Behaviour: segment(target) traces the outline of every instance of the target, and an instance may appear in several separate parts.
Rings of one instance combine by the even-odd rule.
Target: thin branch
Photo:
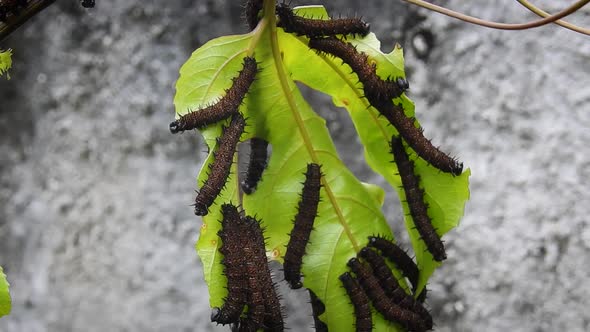
[[[540,20],[525,23],[513,24],[494,22],[484,20],[450,10],[446,8],[435,5],[422,0],[402,0],[404,1],[442,14],[474,24],[486,27],[505,30],[524,30],[539,27],[554,22],[575,12],[582,7],[587,4],[590,0],[582,0],[578,1],[569,7],[557,13],[544,18]]]
[[[57,0],[40,0],[38,1],[31,1],[27,6],[18,16],[11,15],[7,17],[6,23],[0,25],[0,41],[2,41],[23,24],[28,20],[47,7]]]
[[[590,29],[581,27],[570,23],[563,20],[556,20],[554,23],[559,25],[563,27],[579,33],[587,35],[590,35]],[[527,0],[515,0],[517,1],[526,8],[537,15],[541,17],[549,17],[551,14],[548,13],[535,6]]]

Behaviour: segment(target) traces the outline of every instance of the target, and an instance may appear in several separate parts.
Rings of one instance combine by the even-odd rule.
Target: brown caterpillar
[[[404,309],[391,301],[387,296],[374,275],[373,275],[368,267],[360,262],[356,257],[349,260],[348,265],[356,275],[362,287],[371,301],[376,310],[382,314],[384,318],[390,321],[399,323],[410,328],[414,331],[426,331],[426,328],[420,317],[415,313],[409,310]]]
[[[244,130],[245,125],[245,121],[241,114],[235,113],[229,125],[223,129],[223,132],[217,143],[217,149],[214,153],[214,160],[209,166],[209,172],[208,176],[195,199],[195,215],[204,216],[208,214],[208,209],[213,203],[215,199],[220,193],[226,182],[229,175],[235,151],[241,135]]]
[[[342,59],[344,63],[348,64],[357,75],[364,88],[365,95],[371,104],[377,101],[384,100],[389,100],[400,96],[409,85],[403,78],[399,80],[383,80],[376,74],[376,65],[369,62],[368,55],[362,52],[358,52],[352,44],[332,37],[326,38],[315,38],[310,40],[309,47],[318,51],[332,55]]]
[[[187,130],[196,129],[201,129],[209,125],[228,118],[239,111],[238,109],[255,78],[257,71],[257,65],[256,60],[252,57],[244,57],[243,69],[239,73],[237,77],[233,79],[233,83],[231,87],[226,90],[226,94],[217,102],[204,108],[194,111],[182,116],[177,120],[169,124],[170,132],[174,134]]]
[[[427,206],[424,200],[424,192],[419,185],[419,178],[414,172],[414,164],[409,158],[404,148],[401,138],[394,136],[392,139],[391,150],[398,168],[406,198],[407,203],[413,220],[417,230],[425,243],[427,248],[435,260],[440,262],[447,258],[444,246],[439,236],[435,231],[427,212]]]
[[[421,128],[415,128],[414,119],[406,116],[402,107],[393,103],[391,99],[399,97],[409,85],[404,79],[388,80],[381,80],[376,73],[376,64],[370,64],[367,54],[357,51],[353,45],[335,38],[319,38],[310,40],[309,47],[325,53],[331,54],[342,59],[358,76],[360,81],[363,85],[365,96],[371,105],[393,125],[404,139],[420,157],[441,171],[457,175],[462,173],[463,165],[437,148],[424,136]]]
[[[390,240],[379,236],[370,236],[368,246],[375,248],[381,251],[381,254],[398,267],[403,274],[410,282],[412,284],[414,293],[415,293],[418,286],[419,276],[419,269],[411,257],[402,249]],[[425,288],[418,297],[418,298],[422,303],[426,296],[426,290]]]
[[[231,331],[250,331],[254,332],[263,329],[266,331],[284,331],[284,325],[280,302],[275,289],[271,276],[266,255],[263,232],[258,221],[251,217],[246,216],[241,219],[241,241],[239,247],[240,252],[243,263],[243,272],[246,276],[247,297],[246,302],[248,309],[247,315],[240,318],[232,324]]]
[[[265,306],[265,301],[264,296],[266,289],[259,279],[261,270],[269,273],[265,252],[262,257],[259,246],[261,245],[264,252],[264,239],[260,245],[258,239],[252,238],[254,232],[252,223],[248,223],[244,231],[245,242],[242,243],[243,257],[245,270],[247,275],[248,293],[247,303],[248,307],[246,322],[241,322],[240,325],[249,326],[253,326],[255,331],[264,326]]]
[[[328,332],[328,327],[324,322],[319,319],[319,316],[325,312],[325,305],[310,288],[308,290],[310,297],[310,302],[312,307],[312,311],[314,322],[316,332]]]
[[[426,329],[431,330],[433,326],[432,316],[430,314],[424,307],[411,296],[402,289],[394,275],[381,256],[367,246],[360,251],[359,255],[370,264],[373,270],[373,273],[378,280],[381,286],[391,300],[402,308],[413,311],[419,315],[423,322]]]
[[[313,19],[305,18],[294,14],[292,9],[288,5],[283,3],[276,6],[276,12],[279,18],[278,26],[283,28],[285,32],[294,33],[298,35],[304,35],[310,38],[314,38],[327,36],[344,35],[353,35],[366,36],[370,31],[370,25],[357,18],[329,19],[331,20]]]
[[[245,267],[242,247],[246,237],[242,221],[237,208],[230,204],[224,204],[221,208],[223,218],[222,221],[222,227],[218,234],[222,241],[222,245],[219,250],[223,255],[222,263],[224,266],[224,272],[227,278],[227,284],[228,294],[222,307],[220,308],[213,308],[210,320],[224,325],[238,322],[246,304],[248,287],[247,282],[247,276],[244,272]]]
[[[245,252],[246,265],[248,270],[251,269],[257,273],[248,275],[255,275],[256,278],[254,283],[261,294],[253,293],[252,301],[247,303],[249,308],[248,318],[255,322],[258,327],[270,331],[284,331],[284,325],[280,302],[271,276],[266,255],[265,242],[263,232],[258,221],[252,217],[246,216],[244,219],[247,227],[246,234],[247,240],[244,244],[244,248],[248,248]],[[262,320],[258,317],[260,304],[258,303],[260,294],[262,296],[263,302],[262,309]],[[250,312],[251,308],[257,309],[251,314]],[[249,286],[254,288],[254,285]]]
[[[369,299],[355,278],[350,275],[350,273],[346,272],[339,277],[353,305],[354,309],[356,322],[355,321],[356,332],[371,332],[373,329],[372,316]]]
[[[268,142],[259,138],[252,138],[250,142],[250,158],[245,178],[241,184],[242,190],[247,194],[252,194],[256,189],[257,185],[261,178],[262,174],[266,167],[268,154]]]
[[[301,272],[302,259],[305,254],[305,248],[309,240],[310,235],[313,228],[313,224],[316,216],[320,198],[321,176],[320,165],[313,163],[307,165],[306,179],[303,188],[297,214],[294,221],[293,229],[291,232],[284,259],[284,271],[285,279],[290,285],[292,289],[297,289],[302,287],[300,270]]]
[[[245,7],[244,16],[246,20],[250,30],[254,30],[258,24],[259,20],[259,13],[263,8],[263,0],[247,0]]]

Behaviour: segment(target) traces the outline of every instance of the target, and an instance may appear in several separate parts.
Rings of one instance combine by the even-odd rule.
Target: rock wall
[[[59,1],[0,44],[15,51],[11,81],[0,80],[0,262],[9,276],[14,303],[13,314],[0,320],[0,332],[77,331],[223,331],[209,322],[208,294],[202,276],[202,269],[194,248],[201,222],[191,212],[196,176],[205,154],[200,135],[170,135],[167,127],[173,116],[172,102],[178,69],[193,50],[215,36],[245,32],[239,1],[145,1],[99,0],[94,10],[83,10],[76,1]],[[395,1],[330,1],[327,6],[333,13],[359,13],[370,23],[388,51],[397,41],[405,46],[411,92],[427,136],[459,157],[472,172],[470,200],[461,226],[445,237],[450,258],[430,282],[429,302],[439,331],[590,331],[588,271],[586,264],[590,259],[589,195],[590,177],[590,41],[587,37],[553,26],[520,32],[496,31],[469,25]],[[342,158],[361,179],[386,186],[359,158],[361,150],[346,112],[334,108],[326,97],[310,93],[321,115],[326,117]],[[492,20],[516,22],[536,19],[514,3],[500,4],[454,1],[445,2],[445,6]],[[295,331],[311,330],[312,324],[303,294],[286,294],[290,327]],[[407,243],[398,204],[392,203],[384,208],[397,235]],[[569,5],[568,1],[537,1],[552,13]],[[582,26],[590,27],[590,12],[587,7],[571,19]],[[389,203],[397,198],[388,190]]]

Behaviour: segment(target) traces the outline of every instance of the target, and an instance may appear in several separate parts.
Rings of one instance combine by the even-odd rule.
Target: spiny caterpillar
[[[177,120],[169,124],[170,132],[174,134],[187,130],[196,129],[201,129],[209,125],[228,118],[238,112],[239,107],[255,78],[257,71],[257,65],[256,60],[252,57],[244,57],[243,68],[233,80],[232,86],[226,90],[226,94],[217,102],[204,108],[194,111],[182,116]]]
[[[305,248],[309,240],[313,225],[317,212],[320,197],[321,177],[320,165],[313,163],[307,165],[306,179],[304,183],[298,208],[298,212],[295,218],[293,229],[291,233],[284,259],[284,271],[285,279],[290,285],[292,289],[297,289],[302,287],[300,269],[301,271],[302,259],[305,254]]]
[[[327,38],[315,38],[310,40],[309,47],[312,49],[335,56],[343,60],[343,62],[350,66],[357,75],[364,88],[365,95],[371,104],[374,102],[385,99],[389,100],[400,96],[408,86],[407,82],[403,79],[399,80],[384,80],[379,77],[376,72],[376,65],[370,63],[368,55],[362,52],[358,52],[352,44],[333,37]]]
[[[432,329],[433,323],[430,313],[418,302],[411,296],[402,289],[394,275],[381,256],[372,249],[367,247],[365,247],[360,251],[359,256],[369,263],[372,267],[373,273],[378,280],[380,285],[391,300],[396,304],[403,308],[414,312],[420,316],[424,323],[425,328],[429,330]]]
[[[233,324],[232,330],[245,331],[256,331],[261,328],[272,331],[283,331],[284,327],[280,303],[271,277],[266,254],[263,232],[258,221],[250,216],[242,217],[236,207],[230,204],[225,204],[221,207],[223,216],[222,225],[222,230],[218,233],[223,243],[220,251],[224,256],[223,262],[228,280],[228,296],[222,308],[213,308],[211,320],[221,324]],[[248,309],[246,316],[240,316],[246,304]]]
[[[415,293],[418,285],[419,277],[419,270],[416,264],[410,256],[405,251],[390,240],[379,236],[370,236],[369,239],[368,246],[375,248],[381,251],[382,256],[386,257],[391,262],[395,264],[405,277],[409,280],[413,287],[413,292]],[[423,301],[426,295],[426,288],[418,295],[418,300]]]
[[[391,150],[400,175],[410,213],[417,230],[425,243],[427,248],[435,260],[440,262],[446,259],[446,255],[444,246],[439,236],[435,231],[427,212],[427,206],[424,200],[424,192],[419,183],[419,178],[414,172],[414,164],[409,158],[406,152],[401,138],[393,136],[391,144]]]
[[[224,266],[224,273],[227,278],[227,286],[228,294],[222,307],[220,308],[213,308],[210,320],[224,325],[237,322],[244,309],[247,299],[247,275],[244,274],[245,264],[242,249],[243,244],[246,240],[246,234],[243,230],[243,224],[237,208],[230,204],[224,204],[221,208],[223,218],[222,221],[222,229],[217,233],[223,243],[219,250],[223,256],[222,263]]]
[[[356,332],[370,332],[373,330],[372,315],[369,299],[357,281],[349,272],[346,272],[339,277],[354,307]]]
[[[382,314],[384,318],[390,321],[399,323],[410,328],[414,331],[427,331],[422,320],[417,314],[409,310],[401,308],[401,307],[391,301],[386,295],[375,276],[371,273],[370,269],[356,258],[351,258],[348,263],[348,265],[357,277],[362,287],[371,301],[376,310]]]
[[[261,178],[267,164],[268,151],[268,142],[260,138],[252,138],[250,141],[250,157],[248,166],[245,177],[241,184],[242,190],[247,194],[252,194],[256,189],[257,185]]]
[[[195,214],[199,216],[204,216],[208,214],[208,209],[213,203],[216,198],[224,187],[230,172],[234,154],[240,137],[244,130],[245,125],[245,121],[240,113],[235,113],[229,125],[223,129],[223,133],[217,142],[217,148],[213,155],[214,160],[209,167],[209,172],[208,176],[195,199]]]
[[[342,59],[357,75],[363,86],[365,96],[371,105],[379,111],[396,129],[418,155],[430,164],[440,170],[459,176],[462,172],[463,165],[437,148],[424,136],[421,128],[416,128],[413,119],[406,116],[402,107],[393,103],[392,99],[400,96],[409,85],[404,79],[388,80],[382,80],[376,73],[376,65],[369,62],[368,55],[357,51],[353,45],[335,38],[319,38],[310,40],[309,47],[318,51],[330,54]]]
[[[263,0],[248,0],[245,5],[244,16],[246,20],[250,30],[255,29],[259,21],[259,13],[263,8]]]
[[[246,261],[246,270],[248,270],[249,282],[252,297],[247,302],[249,309],[248,318],[256,323],[257,328],[263,328],[270,331],[283,331],[284,327],[283,318],[280,301],[277,295],[274,283],[273,283],[266,255],[265,242],[263,233],[259,221],[247,215],[244,219],[247,228],[246,233],[247,240],[244,244],[244,257]],[[260,307],[259,298],[262,295],[263,305],[262,325],[257,324],[261,322],[258,316]],[[254,312],[249,312],[254,309]]]
[[[242,252],[244,264],[244,272],[246,275],[248,294],[246,303],[248,308],[247,316],[240,320],[240,327],[253,326],[255,331],[264,325],[265,311],[265,288],[260,279],[260,272],[264,272],[269,273],[265,252],[261,257],[259,245],[261,245],[264,252],[264,240],[260,243],[255,239],[250,238],[253,232],[249,229],[253,226],[250,222],[248,226],[243,219],[244,225],[242,229],[243,235]]]
[[[298,35],[304,35],[311,38],[340,35],[353,35],[366,36],[370,31],[370,25],[357,18],[348,18],[324,20],[322,19],[313,19],[296,16],[288,5],[283,3],[276,6],[276,12],[280,19],[277,25],[285,30],[285,32],[294,33]]]

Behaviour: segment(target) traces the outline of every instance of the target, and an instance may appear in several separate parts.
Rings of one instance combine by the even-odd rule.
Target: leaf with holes
[[[400,182],[388,147],[395,130],[374,110],[370,109],[354,76],[340,61],[320,56],[307,47],[308,38],[286,33],[277,27],[273,1],[264,1],[263,17],[255,30],[247,34],[221,37],[210,41],[195,51],[181,69],[174,103],[178,115],[183,115],[209,105],[222,97],[241,67],[244,57],[253,55],[258,63],[258,73],[239,109],[246,120],[246,129],[240,140],[245,141],[255,137],[269,142],[271,154],[256,191],[248,195],[240,195],[235,154],[231,173],[225,186],[204,218],[196,248],[203,265],[212,307],[220,307],[227,292],[227,280],[223,274],[218,233],[221,217],[220,206],[225,203],[241,204],[247,214],[261,219],[265,230],[267,257],[282,262],[299,203],[308,163],[320,164],[322,173],[319,206],[302,265],[303,286],[312,290],[327,308],[319,317],[332,330],[349,330],[354,323],[353,307],[338,277],[348,271],[346,263],[367,245],[368,236],[378,234],[393,238],[391,231],[380,209],[385,199],[383,189],[373,185],[361,183],[347,168],[338,156],[324,120],[316,114],[302,96],[294,81],[300,81],[318,90],[332,95],[336,104],[348,108],[365,149],[365,155],[370,166],[399,191]],[[468,171],[458,177],[448,176],[417,160],[417,171],[422,178],[434,224],[443,233],[456,226],[462,213],[467,194]],[[379,43],[372,33],[363,39],[351,38],[347,39],[372,56],[378,64],[377,73],[382,76],[403,76],[403,60],[398,47],[390,55],[379,52]],[[198,186],[202,185],[207,175],[222,127],[228,121],[222,121],[200,130],[209,148],[209,154],[198,176]],[[421,280],[423,285],[436,266],[426,256],[408,217],[407,223],[421,268],[426,271]],[[401,331],[400,327],[374,313],[373,321],[377,331]],[[323,7],[311,6],[295,10],[295,14],[310,17],[327,17]],[[405,95],[400,98],[409,116],[414,112],[414,104]]]
[[[292,74],[292,78],[331,96],[335,105],[345,108],[351,117],[364,148],[365,158],[369,166],[376,172],[383,176],[398,193],[406,214],[406,226],[409,232],[420,270],[419,291],[424,287],[429,277],[440,263],[435,262],[415,228],[405,201],[405,197],[393,158],[389,151],[392,136],[399,133],[373,108],[363,96],[363,90],[356,75],[352,73],[350,67],[343,64],[340,59],[318,54],[309,50],[305,38],[284,34],[282,38],[290,41],[283,44],[284,62]],[[430,166],[423,160],[416,157],[415,153],[408,151],[415,162],[415,170],[421,179],[421,184],[426,194],[425,199],[429,207],[428,211],[438,235],[443,235],[458,225],[464,211],[464,206],[469,197],[468,182],[470,170],[466,170],[458,177],[440,171]],[[366,38],[349,40],[359,51],[367,53],[377,66],[377,74],[383,78],[405,77],[403,54],[402,49],[397,44],[391,53],[386,54],[380,51],[381,44],[371,32]],[[414,116],[415,105],[405,94],[393,101],[402,104],[407,116]],[[325,10],[314,8],[313,17],[327,16]],[[301,15],[312,14],[300,10]]]

